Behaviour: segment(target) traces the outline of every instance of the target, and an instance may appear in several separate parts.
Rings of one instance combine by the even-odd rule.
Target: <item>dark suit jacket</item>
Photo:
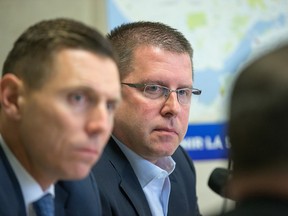
[[[237,204],[236,208],[226,213],[220,215],[223,216],[287,216],[288,214],[288,198],[283,198],[275,197],[275,195],[257,195],[259,196],[247,198],[238,203]]]
[[[58,182],[55,186],[55,215],[58,216],[101,216],[102,214],[99,193],[97,186],[94,179],[93,175],[89,175],[88,177],[80,181],[62,181]],[[26,216],[26,212],[25,207],[24,200],[19,183],[7,159],[1,146],[0,147],[0,216]]]
[[[113,139],[111,137],[103,153],[101,158],[92,170],[99,186],[103,215],[128,216],[140,215],[141,216],[147,216],[152,215],[144,193],[138,180],[128,160]],[[188,215],[193,216],[199,215],[196,193],[196,183],[195,170],[192,162],[186,152],[182,147],[179,147],[172,156],[176,163],[176,168],[170,176],[171,187],[171,191],[169,200],[168,213],[169,216],[184,216]]]

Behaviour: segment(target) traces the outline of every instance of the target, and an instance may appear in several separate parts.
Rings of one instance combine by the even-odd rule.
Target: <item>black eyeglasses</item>
[[[166,98],[168,98],[171,92],[176,92],[178,101],[181,104],[185,105],[190,104],[191,100],[192,94],[196,95],[200,95],[202,91],[198,89],[194,88],[182,88],[174,90],[170,89],[167,87],[155,84],[148,84],[128,83],[122,83],[120,84],[126,85],[130,87],[143,89],[143,92],[146,97],[152,99],[157,99],[163,96]]]

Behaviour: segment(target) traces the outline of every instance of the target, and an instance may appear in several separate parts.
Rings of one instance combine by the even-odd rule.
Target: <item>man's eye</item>
[[[192,94],[190,89],[179,89],[178,92],[179,95],[188,96]]]
[[[69,102],[74,105],[82,105],[86,103],[87,101],[87,96],[81,92],[76,92],[78,93],[71,93],[68,98]]]
[[[147,85],[145,88],[145,92],[150,93],[156,93],[161,92],[162,88],[160,86],[156,85]]]

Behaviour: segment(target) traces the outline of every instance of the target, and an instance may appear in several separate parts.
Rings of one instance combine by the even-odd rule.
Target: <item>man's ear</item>
[[[6,113],[6,115],[14,119],[19,119],[20,117],[19,104],[19,100],[21,96],[22,98],[23,88],[23,82],[18,77],[13,74],[8,74],[4,75],[0,81],[0,94],[1,110]]]

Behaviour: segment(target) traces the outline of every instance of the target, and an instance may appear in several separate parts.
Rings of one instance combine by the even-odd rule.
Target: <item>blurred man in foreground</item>
[[[98,191],[95,181],[89,173],[91,168],[99,158],[112,129],[115,108],[120,98],[120,86],[116,60],[110,43],[95,30],[79,22],[67,19],[56,19],[37,23],[26,30],[16,41],[3,66],[3,74],[0,84],[0,100],[1,104],[0,119],[0,131],[1,135],[0,148],[0,200],[1,204],[0,215],[41,215],[38,211],[44,204],[47,215],[102,215]]]

